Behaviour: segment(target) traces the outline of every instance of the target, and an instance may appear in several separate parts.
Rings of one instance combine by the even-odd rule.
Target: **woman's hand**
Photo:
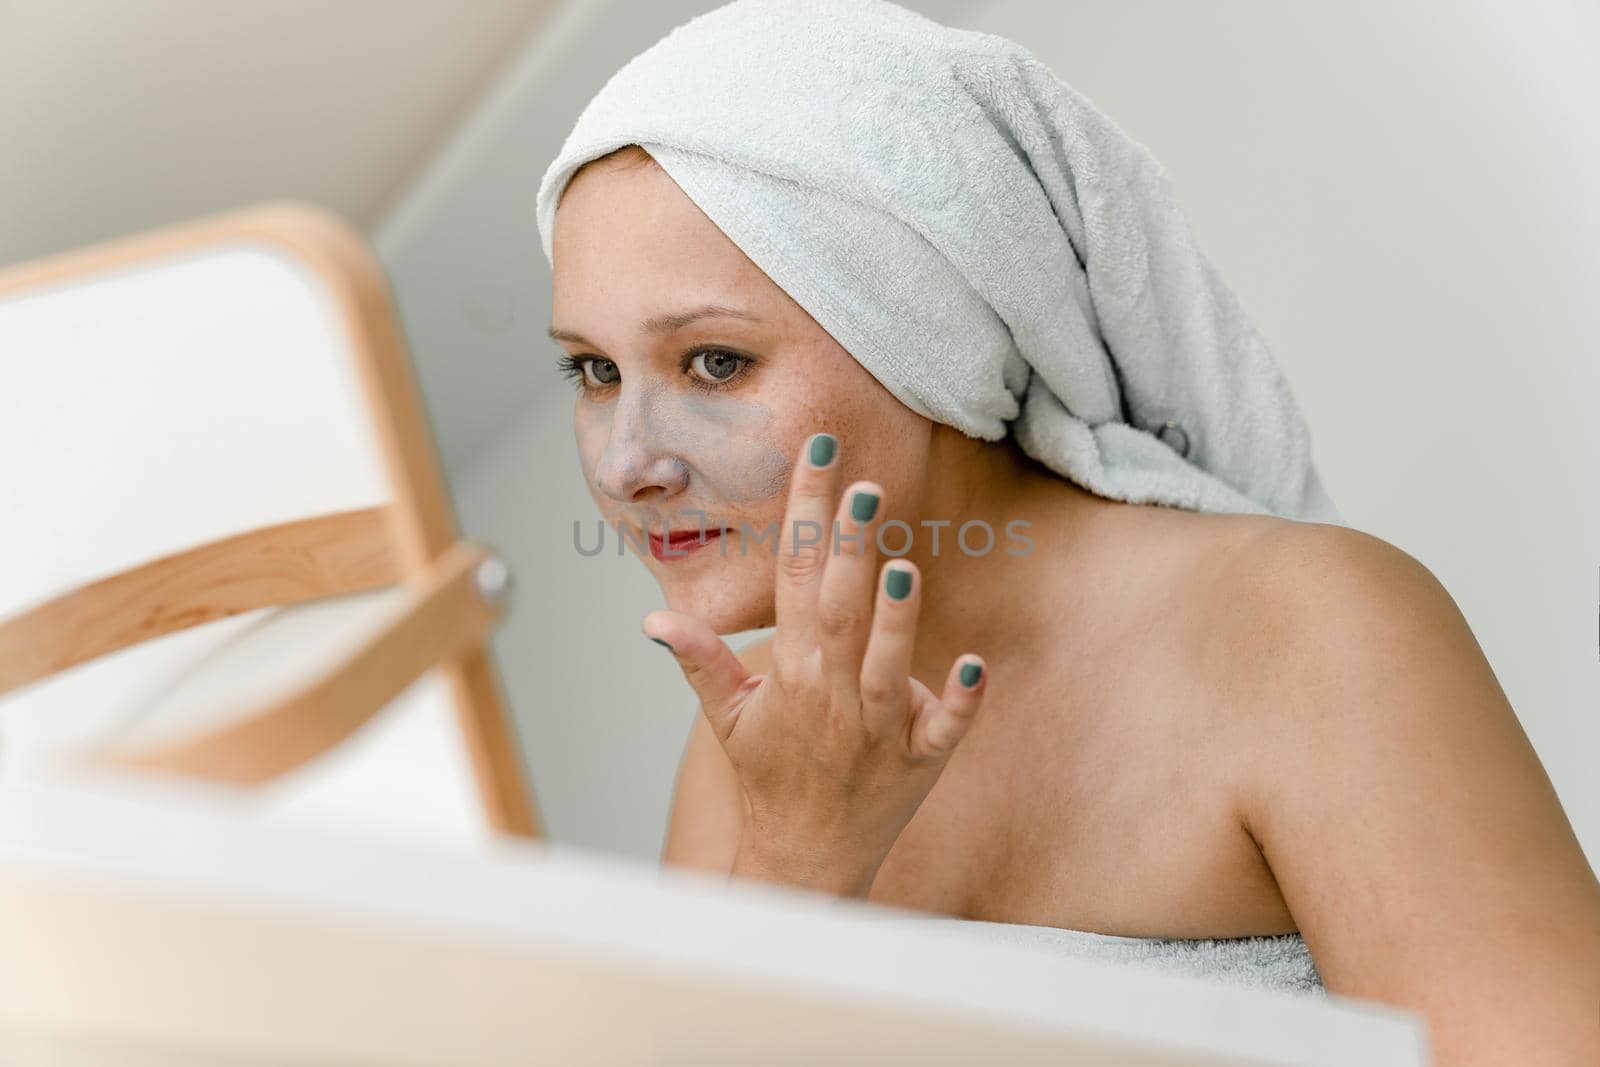
[[[985,688],[981,657],[967,653],[953,662],[939,696],[910,675],[922,583],[915,565],[899,559],[878,567],[879,484],[858,481],[839,499],[834,438],[820,433],[810,438],[794,471],[779,547],[776,588],[776,631],[769,673],[751,674],[715,632],[695,617],[663,609],[644,617],[643,631],[672,650],[701,701],[701,708],[744,787],[745,821],[733,872],[864,898],[885,857],[932,787],[976,715]]]

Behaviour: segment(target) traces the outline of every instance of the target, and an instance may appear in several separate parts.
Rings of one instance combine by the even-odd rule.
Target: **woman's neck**
[[[994,672],[1007,662],[1027,662],[1036,651],[1059,642],[1063,618],[1060,590],[1078,585],[1074,578],[1096,565],[1095,547],[1103,545],[1109,517],[1130,506],[1091,494],[1025,455],[1011,439],[988,443],[939,423],[931,439],[926,487],[913,526],[912,550],[903,557],[918,565],[924,580],[912,674],[938,694],[955,657],[966,652],[981,654]],[[964,539],[958,538],[963,523],[980,521],[989,527],[970,526]],[[891,547],[899,542],[892,532],[882,540]]]

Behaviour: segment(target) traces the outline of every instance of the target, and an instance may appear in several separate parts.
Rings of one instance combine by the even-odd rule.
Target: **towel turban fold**
[[[548,259],[560,194],[577,168],[624,145],[639,144],[734,243],[900,401],[924,416],[990,441],[1012,433],[1025,453],[1091,492],[1122,501],[1343,523],[1313,466],[1309,430],[1276,361],[1231,292],[1196,246],[1161,166],[1153,156],[1019,45],[1002,37],[946,27],[886,0],[736,0],[682,24],[619,70],[587,105],[539,185],[535,214]]]

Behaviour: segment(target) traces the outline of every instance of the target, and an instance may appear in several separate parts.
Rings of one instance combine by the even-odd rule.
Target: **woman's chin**
[[[711,588],[711,583],[662,583],[667,608],[699,619],[719,635],[758,629],[770,624],[761,620],[769,613],[748,597],[739,595],[734,591]]]

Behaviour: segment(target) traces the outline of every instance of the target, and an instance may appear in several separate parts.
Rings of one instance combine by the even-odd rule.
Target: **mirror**
[[[0,750],[6,775],[80,773],[83,753],[183,751],[193,738],[217,737],[191,761],[201,779],[247,778],[253,788],[228,794],[266,818],[311,820],[437,841],[480,842],[494,829],[531,829],[531,801],[514,813],[504,799],[523,790],[520,776],[495,769],[521,765],[500,707],[493,664],[476,639],[460,649],[414,639],[418,607],[459,602],[421,594],[457,540],[384,292],[360,241],[328,216],[288,204],[193,223],[0,273],[0,349],[7,357],[10,387],[0,394],[0,491],[12,514],[49,519],[7,523],[0,573]],[[433,615],[427,629],[474,635],[461,616]],[[498,559],[447,588],[497,574]],[[484,600],[504,589],[474,590]]]

